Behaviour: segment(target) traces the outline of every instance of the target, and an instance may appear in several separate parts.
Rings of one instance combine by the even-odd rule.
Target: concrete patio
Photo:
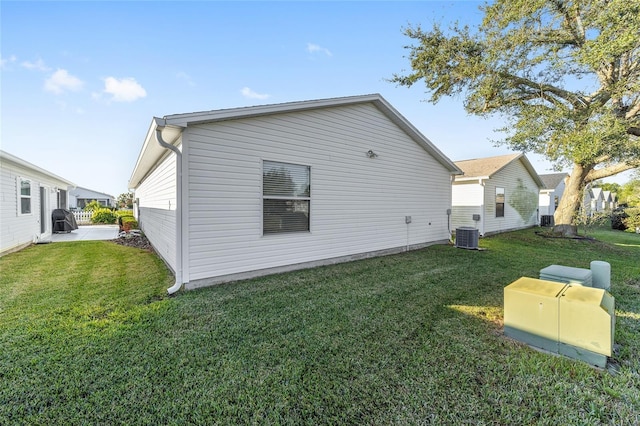
[[[77,230],[72,231],[68,233],[54,233],[51,238],[52,242],[84,241],[93,240],[111,240],[117,238],[119,231],[118,225],[87,225],[83,226],[79,226]]]

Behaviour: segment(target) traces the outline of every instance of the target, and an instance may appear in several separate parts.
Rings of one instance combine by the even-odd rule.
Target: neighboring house
[[[130,188],[135,189],[135,212],[145,234],[176,275],[176,283],[168,292],[177,291],[182,285],[191,288],[283,271],[402,251],[449,240],[447,211],[451,205],[451,176],[460,173],[459,169],[380,95],[368,95],[172,115],[153,119],[129,182]]]
[[[587,216],[591,216],[595,214],[610,211],[614,209],[618,206],[618,200],[617,193],[613,193],[607,190],[603,190],[599,187],[592,187],[588,184],[584,191],[583,204],[583,211]]]
[[[589,184],[585,189],[584,193],[583,204],[584,213],[589,216],[605,211],[605,201],[604,194],[602,189],[598,187],[591,187]]]
[[[485,235],[534,226],[538,221],[538,210],[539,192],[544,184],[525,155],[516,153],[507,155],[477,159],[458,161],[454,164],[463,171],[463,175],[456,176],[452,186],[452,228],[465,227],[475,227],[481,235]]]
[[[82,209],[89,203],[94,200],[104,207],[116,207],[115,199],[112,195],[95,191],[81,187],[77,187],[69,192],[70,204],[70,208],[75,209]]]
[[[0,255],[15,251],[33,243],[49,241],[52,233],[52,210],[59,208],[68,208],[68,191],[76,185],[67,180],[6,152],[0,150]]]
[[[554,215],[564,191],[569,174],[564,172],[563,173],[541,174],[539,176],[545,186],[540,189],[539,198],[539,212],[540,216],[547,215]]]

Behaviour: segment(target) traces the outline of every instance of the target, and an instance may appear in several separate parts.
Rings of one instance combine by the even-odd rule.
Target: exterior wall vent
[[[460,248],[471,249],[478,249],[479,235],[478,230],[474,228],[470,227],[461,227],[456,229],[456,247]]]

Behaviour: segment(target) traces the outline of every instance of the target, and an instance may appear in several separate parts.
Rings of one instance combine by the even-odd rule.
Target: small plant
[[[126,217],[120,217],[119,220],[121,223],[122,230],[126,232],[128,232],[132,229],[138,229],[138,224],[137,220],[133,217],[129,216],[124,216]]]
[[[116,215],[111,209],[107,208],[99,208],[94,210],[91,218],[91,222],[95,224],[97,223],[102,224],[114,224],[116,221]]]
[[[584,229],[584,235],[586,236],[592,229],[596,227],[601,226],[606,223],[609,218],[609,214],[605,212],[596,212],[589,215],[582,210],[574,217],[574,223],[575,225]]]

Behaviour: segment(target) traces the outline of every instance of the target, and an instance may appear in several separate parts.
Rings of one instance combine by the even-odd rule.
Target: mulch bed
[[[125,246],[138,248],[144,250],[152,252],[154,251],[152,245],[144,235],[140,234],[125,234],[111,241],[117,244]]]

